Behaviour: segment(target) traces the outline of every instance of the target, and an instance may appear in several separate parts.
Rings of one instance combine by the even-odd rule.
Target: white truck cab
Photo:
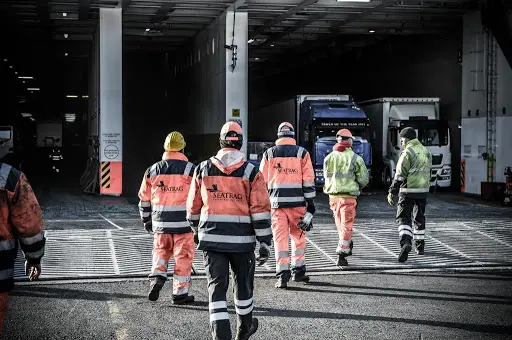
[[[382,155],[380,170],[382,184],[389,186],[396,172],[396,165],[402,150],[400,143],[399,132],[406,127],[415,128],[419,141],[432,153],[431,186],[447,187],[451,186],[451,143],[448,125],[439,119],[439,98],[380,98],[359,103],[369,117],[376,136],[374,143],[375,156]]]

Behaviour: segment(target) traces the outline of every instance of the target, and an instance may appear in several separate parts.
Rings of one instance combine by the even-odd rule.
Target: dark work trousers
[[[401,247],[405,242],[410,242],[414,239],[416,248],[420,250],[424,250],[425,240],[425,218],[426,198],[419,199],[411,198],[400,195],[398,200],[396,220],[397,220]],[[414,230],[412,227],[414,223]]]
[[[204,251],[204,261],[208,282],[210,324],[213,340],[232,340],[231,331],[229,318],[227,310],[227,303],[226,296],[229,285],[230,267],[231,265],[234,283],[234,296],[235,308],[237,316],[237,338],[247,333],[252,323],[253,299],[254,278],[255,266],[255,256],[254,252],[233,253],[223,253],[211,251]]]

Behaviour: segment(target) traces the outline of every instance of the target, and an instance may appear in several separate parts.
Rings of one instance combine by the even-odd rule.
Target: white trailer
[[[374,136],[373,155],[374,178],[380,179],[382,184],[389,186],[395,174],[397,162],[401,152],[399,133],[404,127],[412,127],[416,130],[419,141],[432,153],[431,186],[447,187],[451,186],[451,145],[449,129],[447,124],[439,120],[440,116],[439,105],[439,98],[379,98],[357,103],[365,112],[370,120]]]

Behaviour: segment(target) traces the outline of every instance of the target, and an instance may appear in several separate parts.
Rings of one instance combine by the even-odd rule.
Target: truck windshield
[[[427,128],[418,128],[418,138],[424,146],[443,146],[448,145],[448,129],[440,128],[429,127]]]
[[[11,131],[9,127],[9,129],[1,128],[0,129],[0,139],[7,139],[7,140],[11,139]]]

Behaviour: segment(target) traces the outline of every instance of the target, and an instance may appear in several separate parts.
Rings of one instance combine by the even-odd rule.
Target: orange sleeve
[[[252,225],[255,231],[257,241],[265,243],[270,246],[272,238],[271,221],[270,209],[271,211],[270,201],[265,181],[263,176],[259,171],[251,184],[251,188],[249,200]]]
[[[191,183],[186,205],[187,213],[187,219],[196,229],[200,219],[201,210],[203,206],[203,202],[201,194],[201,183],[199,177],[199,172],[202,167],[201,166],[197,166],[194,171],[194,174],[192,178],[192,183]]]
[[[20,245],[26,259],[31,263],[39,263],[44,254],[45,244],[46,239],[44,235],[41,209],[33,190],[23,173],[21,173],[18,180],[14,193],[10,195],[9,206],[9,217],[14,233],[19,240]]]
[[[306,152],[305,156],[302,159],[302,182],[304,197],[308,200],[314,199],[316,195],[315,182],[315,175],[312,164],[309,152]]]
[[[139,209],[141,218],[144,224],[151,220],[151,184],[149,181],[149,173],[150,169],[147,169],[144,175],[138,195],[140,200],[139,203]]]

